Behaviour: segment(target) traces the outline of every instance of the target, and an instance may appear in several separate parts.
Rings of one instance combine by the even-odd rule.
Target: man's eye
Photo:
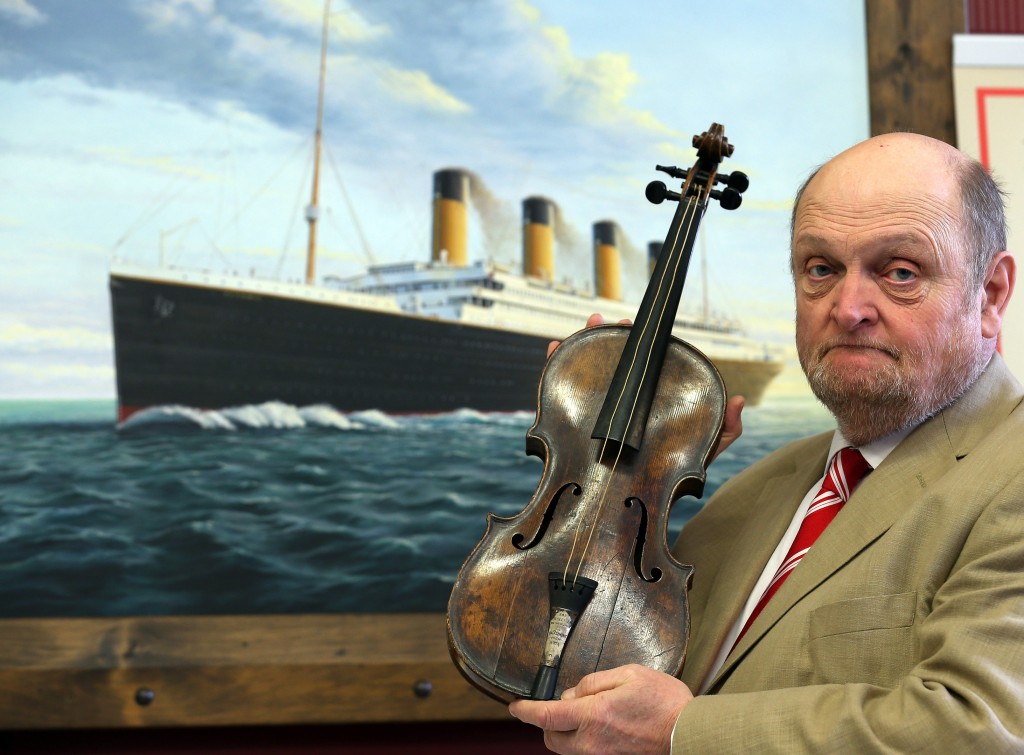
[[[813,277],[827,277],[832,271],[828,265],[822,264],[817,264],[810,267],[808,272]]]
[[[916,279],[916,274],[914,271],[907,268],[894,268],[886,275],[896,282],[906,282]]]

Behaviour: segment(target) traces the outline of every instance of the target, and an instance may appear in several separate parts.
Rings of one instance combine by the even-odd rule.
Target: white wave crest
[[[529,425],[535,417],[535,413],[530,411],[498,412],[482,412],[478,410],[467,408],[463,408],[446,413],[423,416],[426,421],[438,424],[451,424],[455,425],[480,424],[508,426]]]
[[[147,427],[170,425],[194,426],[204,430],[230,430],[292,429],[314,426],[329,427],[342,430],[362,430],[365,426],[348,418],[327,405],[318,405],[300,408],[278,401],[273,401],[255,405],[245,405],[216,410],[205,410],[179,405],[170,405],[151,407],[135,413],[118,427],[122,430],[131,430]]]
[[[167,405],[151,407],[138,411],[118,426],[118,430],[133,430],[145,427],[164,426],[191,426],[206,430],[273,430],[320,427],[346,431],[377,430],[398,430],[433,425],[491,424],[496,425],[528,425],[534,418],[533,412],[483,412],[466,408],[446,413],[419,415],[390,415],[378,410],[364,410],[345,414],[326,404],[298,407],[279,401],[271,401],[259,404],[243,405],[216,410],[204,410],[181,405]]]
[[[282,429],[299,428],[307,425],[296,407],[282,402],[273,401],[257,405],[248,405],[224,409],[219,412],[227,421],[236,426],[240,426],[252,429],[261,429],[265,428]],[[218,412],[209,412],[214,415]]]
[[[365,429],[365,425],[339,412],[329,405],[323,404],[302,407],[298,410],[300,417],[310,426],[328,427],[341,430],[358,430]]]
[[[146,408],[133,414],[118,427],[122,430],[129,430],[147,427],[165,425],[195,425],[204,429],[215,429],[230,430],[235,429],[233,424],[218,412],[211,412],[180,405],[167,405]]]
[[[399,429],[402,425],[396,418],[378,410],[365,410],[352,413],[349,418],[355,419],[367,426],[386,429]]]
[[[484,422],[488,421],[488,415],[475,409],[467,408],[462,408],[457,410],[456,410],[450,414],[451,418],[461,421],[471,421]]]

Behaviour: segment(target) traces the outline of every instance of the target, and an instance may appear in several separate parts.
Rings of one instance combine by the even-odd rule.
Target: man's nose
[[[834,292],[833,317],[844,330],[851,331],[864,326],[873,324],[877,321],[878,315],[876,298],[878,294],[877,287],[863,275],[855,272],[849,272],[841,279]]]

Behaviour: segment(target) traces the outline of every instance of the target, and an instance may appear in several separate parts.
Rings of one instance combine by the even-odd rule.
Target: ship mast
[[[324,93],[330,0],[325,0],[323,18],[319,78],[319,84],[314,154],[313,177],[311,200],[306,209],[305,216],[309,225],[306,272],[306,285],[313,285],[315,276],[316,236],[316,225],[319,215],[318,197],[319,193],[319,178],[321,151]]]

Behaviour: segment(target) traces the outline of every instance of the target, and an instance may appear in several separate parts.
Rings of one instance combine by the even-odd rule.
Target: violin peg
[[[728,187],[741,194],[749,188],[749,179],[747,175],[740,171],[734,171],[725,178],[725,181]]]
[[[660,181],[652,181],[646,186],[645,195],[649,202],[656,204],[661,204],[666,198],[677,202],[680,198],[679,193],[668,190],[665,184]]]
[[[732,188],[727,188],[722,190],[714,190],[710,192],[710,196],[714,199],[718,200],[723,209],[728,210],[735,210],[742,204],[742,197],[736,189]]]
[[[666,173],[672,177],[682,180],[686,178],[688,172],[686,171],[674,166],[670,166],[656,165],[656,170]]]

